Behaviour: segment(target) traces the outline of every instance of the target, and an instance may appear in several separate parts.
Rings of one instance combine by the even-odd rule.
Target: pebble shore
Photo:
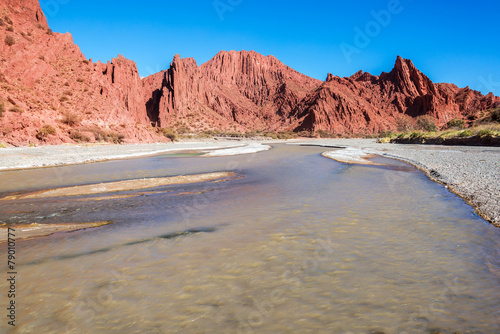
[[[500,227],[500,147],[463,146],[420,145],[400,144],[386,144],[376,143],[376,139],[322,139],[311,141],[302,141],[295,144],[312,144],[330,147],[341,147],[358,149],[367,154],[375,154],[386,157],[398,159],[409,163],[426,172],[430,179],[443,184],[456,194],[463,198],[476,209],[478,214],[495,226]]]

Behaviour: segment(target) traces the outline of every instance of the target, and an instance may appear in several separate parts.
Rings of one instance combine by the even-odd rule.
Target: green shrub
[[[60,100],[61,103],[63,103],[70,100],[69,99],[67,96],[61,96],[59,100]]]
[[[0,148],[7,148],[7,144],[4,143],[0,143]]]
[[[173,142],[175,142],[177,138],[177,133],[171,128],[163,128],[160,130],[163,135],[168,138]]]
[[[492,130],[487,129],[483,129],[478,131],[477,135],[482,138],[487,137],[493,137],[495,134],[496,133]]]
[[[278,137],[276,133],[270,132],[265,132],[264,135],[265,137],[269,137],[273,139],[278,139]]]
[[[390,138],[394,137],[398,134],[391,132],[393,131],[380,131],[378,135],[378,137],[383,138],[387,138],[385,137]]]
[[[401,139],[409,137],[409,134],[407,133],[399,133],[396,137],[396,138]]]
[[[423,138],[425,137],[425,133],[420,131],[415,131],[411,133],[410,132],[409,137],[411,139]]]
[[[468,129],[469,130],[464,130],[458,133],[458,137],[469,137],[473,136],[473,131]]]
[[[13,36],[9,35],[7,35],[4,40],[7,45],[10,46],[14,45],[16,42]]]
[[[443,139],[454,138],[452,137],[457,137],[460,132],[461,131],[454,130],[451,130],[443,132],[436,137],[438,138]]]
[[[437,131],[437,126],[435,125],[434,118],[431,118],[433,117],[426,115],[421,116],[417,117],[416,121],[416,125],[417,129],[428,132],[433,132]]]
[[[448,121],[446,126],[448,129],[452,128],[456,128],[463,129],[465,124],[465,121],[461,119],[453,119],[449,121]]]
[[[39,129],[36,135],[36,138],[40,140],[45,140],[49,135],[53,135],[56,133],[56,129],[53,126],[49,125],[45,125],[40,129]]]

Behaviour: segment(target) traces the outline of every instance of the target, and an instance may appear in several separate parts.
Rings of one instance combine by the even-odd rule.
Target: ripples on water
[[[254,155],[216,158],[160,156],[83,165],[0,173],[2,193],[127,179],[232,170],[243,176],[226,182],[180,185],[94,196],[0,202],[3,222],[50,223],[114,220],[114,225],[18,242],[19,284],[17,333],[364,333],[499,333],[500,232],[475,215],[470,207],[443,187],[428,180],[424,174],[398,161],[376,158],[378,162],[390,163],[390,168],[341,164],[320,156],[325,148],[276,145],[272,150]],[[0,291],[6,291],[6,283],[1,281]]]

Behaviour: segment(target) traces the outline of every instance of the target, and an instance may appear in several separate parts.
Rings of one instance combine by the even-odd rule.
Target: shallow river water
[[[209,158],[192,155],[167,155],[90,164],[0,173],[1,193],[6,193],[147,177],[169,176],[219,171],[235,171],[237,176],[224,181],[170,186],[101,195],[6,201],[0,201],[1,220],[5,224],[30,223],[81,223],[113,220],[113,224],[97,228],[17,241],[17,324],[15,331],[6,325],[5,314],[0,328],[6,333],[385,333],[500,333],[500,231],[477,216],[472,208],[442,185],[431,182],[423,173],[400,161],[378,158],[373,160],[388,166],[368,166],[343,164],[320,156],[328,148],[275,145],[270,151],[247,155]],[[2,305],[6,304],[7,281],[1,279]],[[6,275],[6,261],[2,261],[2,272]]]

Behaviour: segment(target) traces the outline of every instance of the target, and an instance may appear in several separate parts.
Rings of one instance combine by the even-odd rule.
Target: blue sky
[[[178,53],[183,57],[194,57],[199,65],[206,62],[221,50],[254,50],[265,55],[272,54],[287,65],[307,75],[324,80],[329,72],[341,76],[349,76],[361,69],[376,75],[392,69],[397,55],[412,59],[416,66],[435,82],[451,82],[461,87],[468,86],[486,93],[491,91],[500,96],[500,26],[498,22],[500,5],[497,1],[445,1],[437,2],[424,0],[344,1],[263,1],[259,0],[147,1],[40,0],[52,29],[57,32],[70,32],[84,54],[95,61],[100,60],[104,62],[120,54],[137,62],[142,77],[167,68],[174,55]]]

